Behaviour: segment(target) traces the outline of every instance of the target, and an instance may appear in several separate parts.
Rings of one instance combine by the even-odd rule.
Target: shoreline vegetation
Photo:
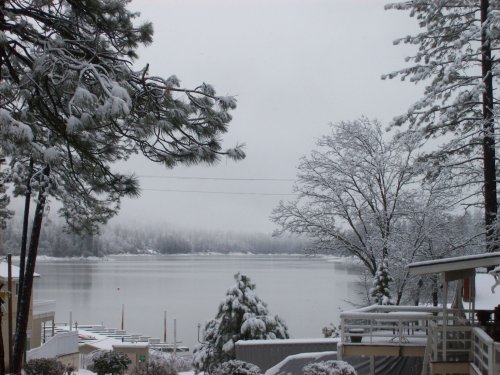
[[[39,255],[37,259],[41,260],[45,257],[60,258],[94,258],[99,259],[112,255],[217,255],[230,254],[234,255],[245,254],[280,254],[317,255],[310,251],[310,242],[304,238],[289,236],[274,237],[271,233],[255,233],[213,232],[198,230],[187,230],[171,229],[165,226],[145,226],[114,224],[103,227],[100,235],[78,235],[65,232],[63,225],[53,221],[47,221],[43,227],[39,247]],[[19,246],[22,229],[21,223],[12,219],[3,234],[4,240],[3,252],[19,256]],[[334,254],[338,256],[343,256],[348,254]]]
[[[57,256],[41,255],[37,257],[37,261],[42,262],[62,262],[73,261],[96,262],[112,262],[116,260],[116,258],[133,257],[148,257],[152,256],[169,257],[214,257],[221,256],[244,257],[266,257],[293,257],[316,258],[325,260],[326,262],[337,263],[342,263],[356,265],[362,265],[357,258],[350,256],[341,256],[318,254],[309,255],[302,253],[262,253],[258,254],[252,253],[235,253],[205,252],[203,253],[175,254],[145,253],[136,253],[132,254],[128,253],[120,253],[103,256]],[[19,256],[15,254],[12,258],[14,262],[19,261]]]

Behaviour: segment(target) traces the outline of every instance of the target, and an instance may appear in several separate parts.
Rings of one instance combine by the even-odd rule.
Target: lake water
[[[163,314],[167,310],[168,330],[168,341],[173,341],[173,318],[177,319],[177,338],[192,349],[197,341],[197,325],[215,317],[219,303],[224,299],[226,290],[234,284],[233,274],[240,272],[250,277],[256,285],[256,294],[268,303],[269,313],[279,315],[287,322],[291,338],[321,337],[321,329],[330,322],[337,323],[340,310],[353,308],[350,302],[358,302],[357,287],[361,270],[359,266],[326,258],[295,255],[202,255],[170,256],[117,256],[104,260],[60,260],[54,261],[38,260],[36,271],[42,276],[36,281],[35,299],[56,299],[56,322],[68,322],[70,313],[78,324],[103,324],[110,328],[120,328],[122,303],[125,307],[125,329],[130,333],[136,333],[159,338],[163,337]]]

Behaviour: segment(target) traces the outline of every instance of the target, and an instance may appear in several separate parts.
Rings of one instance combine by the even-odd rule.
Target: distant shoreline
[[[300,253],[245,253],[237,252],[231,253],[209,252],[166,254],[156,253],[150,252],[152,253],[131,253],[111,254],[100,257],[92,256],[86,257],[82,256],[60,257],[41,255],[37,256],[37,261],[47,262],[54,261],[113,261],[113,258],[128,257],[149,257],[153,256],[166,257],[214,257],[221,256],[244,257],[288,257],[319,258],[324,259],[329,262],[348,263],[357,264],[360,262],[354,257],[345,257],[321,254],[311,255]],[[12,260],[18,261],[20,256],[14,255]]]

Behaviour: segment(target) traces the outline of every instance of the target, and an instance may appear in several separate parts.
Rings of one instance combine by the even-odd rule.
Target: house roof
[[[455,271],[485,267],[495,266],[500,264],[500,252],[488,253],[440,259],[412,263],[408,266],[410,274],[417,275]]]
[[[6,262],[0,262],[0,278],[7,279],[8,277],[8,263]],[[12,278],[15,279],[19,279],[19,274],[20,268],[14,265],[11,266]],[[34,273],[34,277],[40,277],[39,273]]]

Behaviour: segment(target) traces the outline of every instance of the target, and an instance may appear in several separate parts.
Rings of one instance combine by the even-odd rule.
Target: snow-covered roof
[[[410,274],[415,275],[446,272],[470,269],[474,269],[480,267],[486,267],[500,265],[500,253],[496,253],[487,253],[440,259],[412,263],[408,266]]]
[[[0,262],[0,278],[8,279],[8,263],[6,262]],[[15,279],[19,279],[19,274],[20,268],[14,265],[11,266],[12,278]],[[40,277],[39,273],[34,273],[34,277]]]
[[[287,374],[292,372],[287,371],[290,364],[294,362],[298,362],[301,364],[297,367],[301,368],[309,362],[316,362],[328,360],[337,360],[337,351],[326,351],[324,352],[318,352],[302,353],[290,355],[277,364],[266,371],[264,375],[270,375]]]
[[[129,342],[119,342],[119,344],[113,344],[113,349],[120,348],[148,348],[150,344],[146,343],[141,343],[135,342],[133,343]]]
[[[142,342],[129,343],[125,343],[115,338],[106,336],[95,332],[88,331],[78,328],[78,334],[80,338],[84,340],[84,342],[80,344],[82,346],[87,345],[92,347],[96,349],[105,350],[113,350],[113,347],[143,347],[149,345]]]
[[[302,345],[305,344],[328,344],[337,342],[341,339],[335,338],[301,338],[297,339],[286,339],[264,340],[265,339],[257,340],[240,340],[236,342],[236,346],[253,346],[268,345],[272,345],[281,344],[279,345],[290,344]]]

